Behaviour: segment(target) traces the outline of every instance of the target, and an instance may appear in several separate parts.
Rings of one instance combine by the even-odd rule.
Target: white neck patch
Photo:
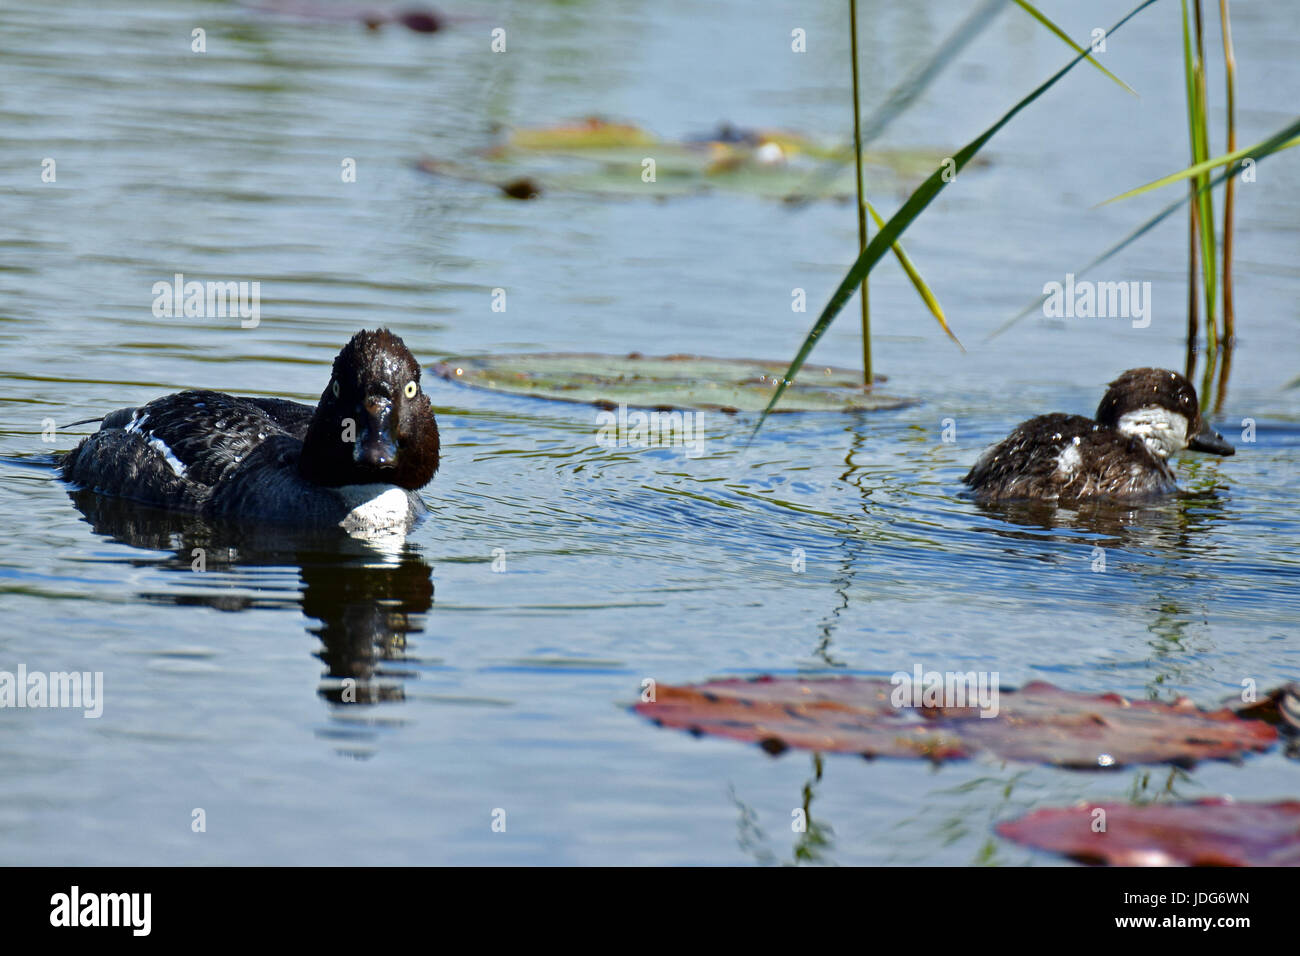
[[[1163,459],[1187,447],[1187,436],[1188,420],[1180,414],[1169,409],[1157,406],[1150,406],[1123,414],[1117,423],[1117,431],[1126,436],[1139,438],[1153,454]]]
[[[406,491],[393,485],[377,483],[371,484],[340,486],[334,490],[350,511],[340,524],[348,531],[379,532],[406,528],[412,516],[410,503]]]

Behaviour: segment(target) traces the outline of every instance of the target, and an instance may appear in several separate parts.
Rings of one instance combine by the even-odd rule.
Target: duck
[[[359,330],[336,355],[329,381],[315,406],[276,398],[249,398],[208,390],[185,390],[75,424],[99,421],[101,427],[56,462],[61,477],[75,487],[206,518],[277,522],[312,528],[338,526],[351,533],[408,530],[427,510],[417,492],[432,480],[440,464],[440,431],[429,399],[421,387],[421,367],[400,337],[387,329]]]
[[[1183,375],[1171,370],[1145,367],[1126,370],[1108,386],[1094,418],[1058,413],[1041,415],[1021,423],[1006,438],[985,450],[962,480],[977,502],[1085,500],[1141,501],[1171,495],[1179,490],[1169,459],[1183,449],[1231,457],[1236,451],[1202,416],[1195,388]]]

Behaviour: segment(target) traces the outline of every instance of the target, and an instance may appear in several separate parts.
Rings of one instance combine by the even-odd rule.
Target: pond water
[[[1294,798],[1300,769],[1276,750],[1241,763],[1083,773],[985,760],[943,765],[826,757],[818,780],[812,758],[660,729],[628,711],[645,678],[676,684],[722,675],[995,670],[1006,687],[1041,678],[1069,689],[1217,703],[1253,678],[1262,689],[1300,678],[1296,456],[1300,448],[1296,291],[1300,281],[1300,153],[1270,157],[1238,192],[1236,295],[1240,342],[1219,427],[1239,449],[1234,459],[1182,459],[1183,498],[1135,512],[1033,514],[982,510],[960,495],[960,477],[982,448],[1039,411],[1092,412],[1106,382],[1128,366],[1181,366],[1186,303],[1185,224],[1181,214],[1111,262],[1096,279],[1151,282],[1152,321],[1032,318],[989,342],[998,324],[1175,196],[1163,193],[1097,209],[1098,201],[1182,166],[1187,154],[1177,4],[1157,4],[1108,41],[1105,64],[1142,94],[1135,99],[1085,65],[1017,119],[908,232],[905,243],[970,352],[947,342],[893,261],[872,278],[877,370],[916,405],[868,414],[775,416],[749,445],[753,417],[706,413],[704,451],[601,447],[594,408],[482,393],[425,376],[444,433],[443,469],[423,494],[433,513],[401,545],[291,536],[270,527],[220,530],[67,491],[51,464],[88,426],[41,441],[44,418],[62,425],[190,386],[315,402],[335,351],[360,327],[391,326],[426,365],[449,355],[565,351],[789,358],[854,255],[853,207],[827,201],[802,208],[727,192],[657,202],[551,193],[531,203],[417,170],[421,157],[458,158],[490,145],[501,127],[608,114],[678,139],[729,122],[840,137],[852,129],[843,3],[664,2],[650,6],[513,2],[467,5],[462,20],[438,35],[260,13],[228,2],[5,4],[0,8],[0,218],[4,251],[0,274],[0,670],[103,672],[103,716],[51,709],[0,712],[0,855],[8,864],[725,863],[1052,864],[991,834],[996,821],[1042,805],[1166,795]],[[1069,58],[1062,45],[1020,12],[1007,9],[885,134],[881,146],[955,151]],[[1293,118],[1300,6],[1234,5],[1242,144],[1262,139]],[[876,103],[966,14],[962,2],[862,3],[865,100]],[[261,282],[261,323],[152,316],[152,284],[173,276]],[[813,363],[854,365],[860,352],[854,304],[820,343]],[[1074,37],[1119,19],[1124,2],[1059,12]],[[790,832],[809,783],[818,840]],[[360,703],[339,703],[346,676],[363,678]],[[903,188],[893,183],[874,200],[892,212]],[[792,289],[807,289],[809,313],[791,312]],[[793,28],[807,30],[808,53],[790,52]],[[493,27],[507,28],[507,52],[490,50]],[[206,29],[207,53],[190,52],[193,28]],[[190,569],[194,546],[210,554],[206,572]],[[343,158],[356,159],[357,182],[340,181]]]

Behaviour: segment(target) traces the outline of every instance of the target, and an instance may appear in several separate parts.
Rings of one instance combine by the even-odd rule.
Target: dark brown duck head
[[[1139,368],[1126,371],[1110,384],[1097,410],[1096,421],[1125,435],[1140,439],[1153,454],[1164,459],[1186,448],[1219,455],[1233,455],[1236,450],[1211,428],[1201,413],[1195,389],[1185,377],[1174,371],[1152,368]]]
[[[304,441],[298,472],[308,481],[326,486],[384,483],[414,491],[428,483],[438,469],[440,445],[438,427],[428,398],[420,387],[421,367],[400,338],[386,329],[358,332],[336,356],[330,381],[325,388]]]

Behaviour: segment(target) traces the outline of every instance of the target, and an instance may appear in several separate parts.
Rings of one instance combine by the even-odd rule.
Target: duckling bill
[[[986,450],[963,479],[979,502],[1108,498],[1120,501],[1148,499],[1177,492],[1176,476],[1167,462],[1171,455],[1186,449],[1230,457],[1236,450],[1202,418],[1195,388],[1179,373],[1164,369],[1142,368],[1128,370],[1110,383],[1094,418],[1056,413],[1036,417],[1019,425],[1007,438]]]
[[[335,357],[331,377],[316,407],[279,399],[237,397],[216,391],[192,390],[164,396],[139,407],[123,408],[103,416],[101,427],[58,462],[64,480],[100,493],[211,518],[260,519],[316,527],[338,525],[350,531],[381,531],[409,527],[425,508],[416,492],[434,477],[440,462],[439,429],[428,398],[420,388],[420,366],[400,338],[386,329],[358,332]]]

